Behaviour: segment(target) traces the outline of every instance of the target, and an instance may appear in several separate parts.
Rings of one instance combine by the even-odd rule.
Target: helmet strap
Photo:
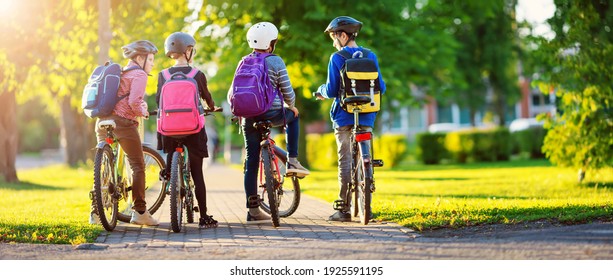
[[[187,65],[190,66],[189,64],[191,59],[193,56],[193,46],[191,50],[190,48],[189,57],[185,52],[184,55],[187,61]]]

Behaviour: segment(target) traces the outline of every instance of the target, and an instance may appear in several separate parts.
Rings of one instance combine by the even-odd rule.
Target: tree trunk
[[[0,94],[0,100],[2,100],[2,110],[0,110],[0,181],[13,182],[17,182],[18,180],[15,164],[18,147],[18,138],[16,105],[15,92],[10,90]]]
[[[71,166],[75,166],[80,163],[85,163],[88,158],[93,158],[92,148],[95,143],[93,139],[93,126],[81,111],[71,106],[71,96],[66,96],[61,98],[61,146],[65,154],[66,163]]]
[[[108,61],[109,57],[110,41],[112,38],[110,23],[110,15],[111,5],[110,0],[98,0],[99,16],[98,41],[100,49],[98,56],[98,63],[101,65]]]

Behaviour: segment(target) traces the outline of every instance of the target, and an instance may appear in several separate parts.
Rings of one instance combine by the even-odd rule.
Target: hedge
[[[391,168],[397,165],[405,156],[408,150],[408,144],[407,137],[402,134],[384,134],[374,140],[374,159],[382,159],[384,162],[384,168]]]
[[[516,154],[534,159],[540,158],[544,158],[544,155],[542,151],[543,142],[547,132],[543,127],[532,127],[526,130],[518,131],[511,133],[513,140],[513,153]]]
[[[426,164],[439,164],[441,159],[448,158],[448,153],[445,147],[445,141],[446,133],[432,133],[426,132],[424,133],[419,133],[416,135],[417,147],[417,157],[421,160]]]
[[[496,128],[487,130],[468,130],[452,132],[448,133],[446,138],[445,145],[450,154],[452,159],[460,163],[490,161],[500,161],[509,160],[511,152],[511,148],[512,142],[508,128]]]
[[[325,134],[307,134],[306,139],[307,145],[306,149],[307,153],[307,159],[312,169],[328,169],[337,168],[338,157],[337,152],[337,145],[334,133],[327,133]],[[390,168],[397,165],[404,157],[408,149],[408,143],[405,135],[391,134],[384,134],[374,139],[374,155],[375,159],[382,159],[384,162],[384,168]],[[278,134],[273,137],[277,145],[285,149],[286,147],[284,134]]]

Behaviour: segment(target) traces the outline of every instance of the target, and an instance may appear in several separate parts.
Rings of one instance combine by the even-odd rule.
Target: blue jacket
[[[329,58],[327,82],[319,87],[318,91],[326,98],[335,98],[330,111],[330,116],[333,123],[333,128],[336,128],[344,126],[353,125],[354,121],[353,115],[344,111],[341,106],[341,95],[339,94],[341,82],[340,70],[346,59],[337,53],[333,53]],[[360,114],[359,119],[359,124],[365,126],[374,127],[374,125],[377,113],[368,113]],[[379,78],[381,94],[385,93],[386,87],[379,69]],[[352,54],[357,51],[362,51],[362,47],[353,48],[349,47],[344,47],[345,50]],[[376,55],[371,50],[369,57],[375,61],[377,67],[379,67]]]

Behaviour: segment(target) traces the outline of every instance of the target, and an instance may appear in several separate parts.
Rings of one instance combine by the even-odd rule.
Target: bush
[[[512,136],[514,148],[514,153],[534,159],[539,158],[544,158],[544,155],[542,151],[543,142],[546,134],[546,130],[541,127],[532,127],[525,130],[513,132]]]
[[[31,100],[19,106],[17,110],[18,118],[19,153],[30,152],[39,152],[44,149],[55,149],[59,148],[59,139],[60,131],[59,124],[56,118],[47,113],[40,100]]]
[[[307,151],[307,159],[311,167],[315,169],[325,169],[336,168],[338,165],[337,147],[335,137],[333,133],[327,133],[325,134],[308,134],[306,139],[307,145],[306,149]]]
[[[448,152],[445,146],[445,141],[446,133],[432,133],[426,132],[424,133],[418,133],[416,136],[417,146],[417,155],[419,160],[426,164],[436,164],[440,163],[440,160],[448,157]]]
[[[403,159],[406,154],[408,150],[408,145],[407,136],[400,134],[384,134],[374,140],[374,158],[378,159],[382,159],[384,162],[384,167],[391,168],[395,166]]]
[[[488,161],[507,160],[510,158],[511,148],[511,139],[510,134],[507,128],[499,128],[490,130],[467,130],[448,133],[445,142],[445,146],[454,160],[460,163]]]

